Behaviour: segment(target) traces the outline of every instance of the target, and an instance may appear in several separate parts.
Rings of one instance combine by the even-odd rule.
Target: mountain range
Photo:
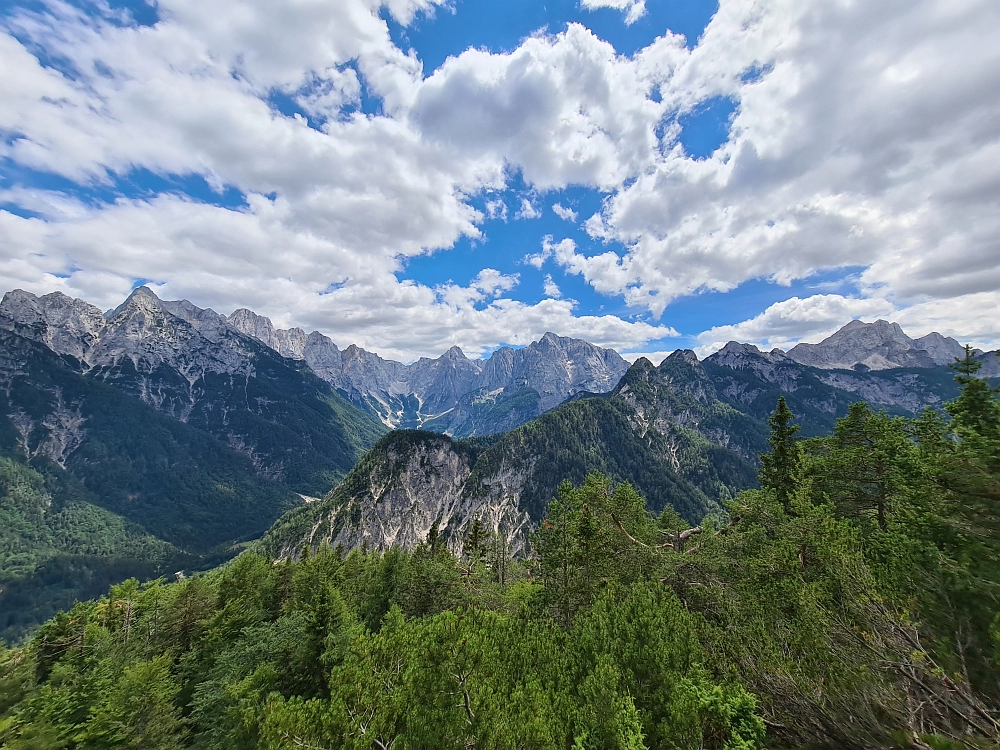
[[[239,331],[258,340],[284,356],[306,363],[312,371],[338,389],[342,394],[377,417],[389,428],[419,428],[461,436],[492,434],[509,430],[559,405],[565,398],[582,391],[609,392],[629,367],[627,362],[614,350],[601,348],[583,341],[546,333],[541,339],[521,349],[499,348],[488,359],[470,360],[455,346],[436,359],[422,358],[410,364],[387,360],[353,345],[341,350],[327,337],[317,331],[307,335],[300,329],[276,330],[269,319],[242,308],[228,317],[228,322]]]
[[[494,439],[455,440],[426,432],[395,432],[382,439],[347,477],[321,501],[288,513],[265,535],[258,548],[275,557],[297,556],[304,547],[328,543],[345,548],[387,549],[394,545],[411,546],[427,538],[434,527],[454,551],[459,552],[469,526],[477,519],[494,539],[501,539],[513,555],[523,551],[561,481],[581,482],[588,472],[598,470],[618,481],[630,481],[645,498],[651,512],[670,506],[691,525],[722,509],[720,501],[736,491],[756,485],[757,455],[767,450],[767,419],[782,394],[797,416],[803,436],[826,435],[854,401],[865,400],[891,413],[912,415],[958,395],[950,368],[939,365],[912,368],[827,370],[800,364],[780,350],[763,353],[756,346],[732,342],[701,362],[692,350],[677,350],[656,366],[643,357],[636,361],[609,394],[583,393],[533,421]],[[858,358],[871,358],[866,349],[858,349]]]
[[[184,301],[165,301],[141,286],[119,307],[107,312],[62,294],[7,293],[0,304],[0,522],[0,631],[11,637],[54,611],[130,575],[144,576],[214,564],[269,531],[258,544],[280,557],[327,539],[346,548],[416,544],[436,525],[450,545],[459,545],[467,525],[477,517],[516,551],[523,548],[561,480],[579,481],[595,468],[638,487],[655,511],[669,504],[691,523],[718,509],[719,498],[755,482],[757,454],[766,449],[766,419],[779,395],[785,394],[806,435],[825,433],[853,401],[864,399],[893,413],[912,414],[955,395],[952,373],[941,363],[963,351],[958,342],[935,334],[911,340],[894,324],[852,322],[822,343],[766,352],[733,342],[703,361],[681,349],[656,366],[643,358],[630,365],[614,351],[550,333],[522,349],[501,348],[486,360],[470,360],[455,346],[439,357],[403,364],[350,345],[342,349],[320,332],[275,329],[267,318],[243,309],[226,316]],[[995,375],[997,358],[976,352]]]
[[[867,324],[859,320],[854,320],[818,344],[799,343],[787,352],[787,356],[798,363],[824,369],[852,369],[865,371],[898,368],[924,368],[948,364],[964,355],[964,347],[956,340],[934,332],[915,340],[906,335],[898,324],[882,320]]]

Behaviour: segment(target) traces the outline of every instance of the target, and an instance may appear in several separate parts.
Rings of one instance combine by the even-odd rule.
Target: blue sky
[[[585,0],[487,2],[483,0],[284,0],[161,0],[157,3],[33,0],[6,3],[0,13],[0,65],[12,72],[0,93],[0,284],[40,292],[59,290],[111,308],[138,283],[227,313],[239,306],[401,359],[437,355],[455,343],[476,357],[505,344],[524,345],[549,330],[640,354],[691,346],[704,355],[730,338],[782,347],[823,337],[852,318],[896,318],[915,336],[934,329],[985,345],[1000,339],[999,286],[997,134],[980,125],[1000,112],[997,62],[987,51],[1000,14],[987,0],[956,11],[941,0],[891,5],[882,13],[825,0],[755,6],[751,1]],[[953,59],[960,74],[932,63]],[[948,12],[947,29],[933,20]]]

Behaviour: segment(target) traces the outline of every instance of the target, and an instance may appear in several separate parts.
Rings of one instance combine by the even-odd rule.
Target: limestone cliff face
[[[0,304],[0,327],[44,344],[53,351],[86,361],[98,344],[100,333],[104,326],[104,317],[99,309],[81,300],[71,298],[59,291],[39,297],[20,290],[15,290],[6,294]]]
[[[451,550],[460,553],[467,526],[478,518],[494,538],[503,537],[511,554],[526,550],[530,519],[517,505],[523,477],[491,476],[482,485],[469,483],[476,454],[440,435],[400,431],[384,438],[358,465],[344,482],[321,501],[295,512],[300,521],[291,533],[272,531],[262,542],[278,558],[297,555],[306,543],[314,548],[325,542],[348,550],[359,548],[384,551],[394,546],[410,549],[426,540],[435,525]]]
[[[956,340],[933,333],[916,340],[906,335],[898,324],[880,320],[869,324],[855,319],[818,344],[799,344],[790,350],[787,356],[798,363],[824,369],[850,369],[862,367],[866,370],[881,370],[895,368],[925,368],[948,363],[956,356],[961,356],[962,347]]]
[[[425,428],[460,436],[491,434],[509,430],[553,408],[578,392],[606,393],[613,389],[629,366],[614,350],[600,348],[581,340],[548,334],[519,351],[504,346],[486,360],[471,360],[456,346],[437,358],[422,358],[408,365],[382,358],[353,344],[342,351],[329,338],[315,331],[307,336],[300,329],[276,330],[269,319],[247,310],[239,310],[226,319],[231,326],[287,357],[303,360],[316,373],[357,404],[375,414],[389,428]]]
[[[304,359],[309,337],[302,329],[294,328],[285,330],[275,329],[270,320],[242,307],[227,318],[227,322],[239,331],[260,341],[283,356],[300,360]]]
[[[116,309],[105,316],[96,307],[57,292],[40,297],[18,290],[6,294],[0,304],[0,327],[44,344],[53,351],[77,359],[85,371],[100,368],[114,369],[127,360],[137,372],[152,373],[164,365],[184,375],[189,382],[198,380],[205,372],[246,375],[252,370],[248,360],[254,353],[255,343],[228,325],[224,317],[211,310],[200,309],[186,301],[164,302],[146,287],[139,287]]]

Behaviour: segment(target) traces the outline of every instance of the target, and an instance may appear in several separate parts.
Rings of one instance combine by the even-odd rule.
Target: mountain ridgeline
[[[468,360],[456,346],[437,358],[401,365],[352,345],[342,350],[319,332],[275,329],[269,320],[243,309],[227,317],[184,301],[165,301],[141,286],[121,305],[108,313],[64,295],[9,292],[0,304],[0,510],[6,522],[0,534],[0,632],[12,639],[52,612],[131,574],[140,577],[215,564],[267,532],[257,547],[281,558],[328,540],[345,548],[413,547],[434,531],[455,551],[476,522],[517,551],[523,551],[561,481],[581,482],[594,469],[637,487],[654,512],[669,506],[695,524],[740,489],[755,486],[758,454],[766,449],[767,417],[779,395],[785,395],[805,435],[823,435],[860,398],[890,413],[912,415],[955,396],[951,371],[935,362],[961,349],[957,342],[935,335],[912,341],[890,323],[852,324],[808,352],[821,366],[804,365],[789,354],[733,343],[700,362],[691,351],[677,351],[657,366],[642,358],[630,366],[614,351],[550,334],[522,349],[500,348],[487,360]],[[989,368],[997,358],[980,356]]]
[[[269,531],[258,548],[275,557],[296,556],[305,545],[314,549],[324,542],[349,548],[385,550],[393,546],[413,547],[434,530],[455,551],[459,551],[470,528],[477,522],[519,554],[527,549],[529,538],[562,480],[580,483],[590,471],[598,470],[618,481],[629,481],[645,498],[651,512],[670,506],[691,525],[720,510],[725,500],[737,491],[755,486],[759,454],[767,451],[768,417],[782,394],[796,413],[803,436],[827,434],[852,403],[864,399],[892,414],[916,415],[928,406],[937,407],[957,394],[952,372],[947,367],[899,368],[867,372],[825,370],[802,365],[779,351],[763,353],[754,346],[732,343],[702,362],[689,350],[677,350],[655,367],[643,357],[636,361],[611,392],[602,396],[584,393],[523,426],[491,439],[456,440],[426,432],[396,432],[381,440],[346,479],[322,500],[291,512]]]
[[[617,352],[551,333],[521,349],[502,347],[485,360],[468,360],[459,348],[454,346],[437,359],[422,358],[408,365],[386,359],[352,345],[343,350],[318,331],[307,335],[302,329],[275,330],[270,320],[243,308],[228,317],[230,324],[285,356],[303,362],[353,402],[377,416],[387,427],[431,430],[459,437],[494,434],[508,431],[557,406],[568,397],[583,391],[603,393],[613,389],[629,365]]]
[[[0,649],[0,744],[3,748],[285,750],[289,748],[571,750],[996,750],[1000,741],[1000,392],[978,375],[982,364],[970,354],[954,368],[959,395],[914,419],[888,415],[858,401],[822,436],[800,439],[784,397],[769,416],[759,487],[725,499],[720,514],[693,526],[668,505],[657,513],[633,485],[593,472],[577,483],[562,482],[540,516],[529,556],[512,555],[511,539],[477,518],[455,545],[434,522],[422,540],[415,524],[396,526],[391,547],[365,550],[353,521],[371,501],[383,507],[365,520],[370,527],[413,512],[412,493],[428,489],[444,498],[453,518],[474,508],[484,477],[517,453],[493,453],[512,436],[538,450],[539,424],[582,429],[617,412],[640,440],[711,434],[736,454],[748,444],[732,438],[748,418],[714,396],[717,387],[691,353],[680,351],[656,368],[640,360],[609,397],[577,399],[498,439],[460,439],[424,432],[398,431],[382,439],[332,494],[345,512],[301,525],[339,526],[352,552],[326,544],[275,560],[273,551],[252,548],[219,569],[173,582],[128,580],[50,620],[22,648]],[[623,458],[609,441],[629,438],[616,432],[569,445],[611,465]],[[665,495],[680,501],[687,478],[682,458]],[[19,494],[37,497],[39,488],[15,480]],[[798,397],[806,404],[819,392],[805,382]],[[487,514],[490,499],[473,509]]]

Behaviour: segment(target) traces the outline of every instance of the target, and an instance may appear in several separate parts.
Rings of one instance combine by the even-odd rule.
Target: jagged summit
[[[0,327],[44,344],[57,353],[71,356],[81,360],[85,359],[95,346],[105,321],[100,309],[81,300],[72,298],[61,292],[54,292],[39,297],[19,289],[6,293],[0,305]]]
[[[435,358],[425,357],[408,364],[385,359],[352,343],[343,349],[321,332],[277,328],[270,319],[244,307],[224,316],[186,301],[162,301],[151,287],[137,286],[123,303],[105,315],[92,305],[56,292],[39,297],[19,289],[8,293],[0,304],[0,326],[42,343],[58,353],[74,357],[88,368],[116,368],[126,358],[137,371],[150,373],[164,363],[192,385],[207,372],[244,377],[255,370],[253,362],[262,347],[307,368],[389,427],[425,428],[463,436],[510,429],[551,409],[579,393],[602,394],[612,392],[630,366],[617,352],[549,331],[523,348],[500,347],[488,359],[469,359],[457,344]],[[897,323],[880,320],[870,323],[854,320],[819,344],[800,344],[786,354],[779,349],[764,353],[752,344],[731,342],[705,360],[717,366],[787,379],[797,377],[792,364],[831,370],[880,370],[903,367],[931,367],[949,362],[963,350],[956,340],[934,333],[912,340]],[[696,353],[681,348],[664,359],[658,367],[673,378],[686,377],[678,367],[698,365]]]
[[[662,367],[664,363],[669,362],[673,363],[682,362],[693,365],[698,363],[699,361],[694,351],[689,349],[678,349],[673,352],[664,359],[660,366]]]
[[[269,319],[242,308],[226,318],[230,325],[287,357],[303,360],[315,373],[373,413],[389,427],[428,427],[458,435],[478,434],[511,428],[558,405],[578,392],[606,393],[613,389],[629,365],[617,352],[550,332],[520,350],[501,346],[487,360],[470,360],[457,344],[436,358],[423,357],[409,364],[386,360],[351,343],[341,351],[333,341],[317,331],[306,336],[300,329],[277,330]]]
[[[930,367],[951,362],[955,356],[961,356],[963,348],[956,340],[933,333],[916,340],[909,337],[898,324],[879,319],[871,324],[855,319],[818,344],[799,344],[788,351],[787,356],[798,363],[824,369],[856,369],[881,370],[902,367]]]
[[[481,434],[510,429],[558,405],[577,392],[605,393],[612,390],[629,365],[614,351],[549,332],[523,349],[500,348],[487,360],[469,359],[457,344],[436,358],[422,358],[410,365],[388,360],[352,344],[341,350],[331,339],[316,330],[308,334],[300,328],[279,329],[268,318],[244,307],[227,316],[199,307],[186,300],[162,301],[150,286],[136,286],[122,304],[105,314],[92,305],[57,292],[41,297],[19,290],[8,293],[0,305],[0,326],[46,344],[51,350],[77,358],[87,368],[117,368],[127,359],[138,372],[151,373],[164,364],[193,386],[205,374],[250,376],[260,345],[286,358],[300,362],[348,398],[390,427],[423,427],[459,435]]]

